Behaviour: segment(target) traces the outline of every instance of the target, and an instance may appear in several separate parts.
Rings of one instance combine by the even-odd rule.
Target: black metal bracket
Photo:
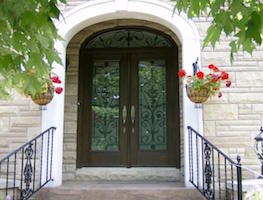
[[[197,71],[200,70],[198,64],[198,62],[199,58],[197,57],[196,61],[192,64],[193,68],[193,76],[196,75]]]

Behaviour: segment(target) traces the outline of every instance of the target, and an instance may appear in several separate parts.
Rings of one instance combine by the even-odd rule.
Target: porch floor
[[[35,195],[36,200],[77,200],[202,200],[204,199],[195,188],[186,188],[182,182],[156,182],[131,181],[127,182],[113,181],[88,181],[90,182],[82,181],[69,181],[63,183],[62,186],[55,188],[45,188]]]

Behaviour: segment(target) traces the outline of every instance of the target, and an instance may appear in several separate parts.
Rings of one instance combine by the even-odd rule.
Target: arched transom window
[[[174,43],[167,37],[159,33],[154,31],[136,28],[123,28],[125,29],[112,30],[105,32],[99,34],[92,39],[88,41],[88,42],[85,47],[86,48],[90,49],[91,48],[130,48],[151,47],[173,47]]]

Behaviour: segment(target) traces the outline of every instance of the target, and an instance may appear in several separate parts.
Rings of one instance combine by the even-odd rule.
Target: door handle
[[[125,125],[127,117],[127,109],[126,105],[124,105],[122,111],[122,115],[123,129],[123,133],[126,133],[126,129]]]
[[[131,115],[132,129],[132,133],[136,132],[135,131],[134,129],[135,123],[135,107],[133,104],[131,107]]]
[[[133,126],[135,122],[135,107],[133,104],[131,107],[131,119]]]
[[[122,116],[123,124],[127,123],[126,122],[127,116],[127,110],[126,105],[124,105],[122,111]]]

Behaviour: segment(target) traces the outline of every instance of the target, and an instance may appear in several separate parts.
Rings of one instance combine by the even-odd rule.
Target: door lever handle
[[[123,124],[127,123],[126,122],[127,116],[127,109],[126,105],[124,105],[122,111],[122,116]]]
[[[123,129],[123,133],[126,133],[126,129],[125,125],[127,117],[127,109],[126,105],[124,105],[122,111],[122,115]]]
[[[135,107],[133,104],[131,107],[131,115],[132,129],[132,133],[136,132],[135,131],[135,127],[134,129],[135,123]]]
[[[135,122],[135,107],[133,104],[131,107],[131,119],[133,126]]]

